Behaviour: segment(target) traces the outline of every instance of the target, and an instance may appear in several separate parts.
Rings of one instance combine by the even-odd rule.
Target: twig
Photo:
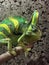
[[[8,52],[5,53],[1,54],[0,57],[0,64],[1,64],[15,57]],[[20,52],[24,52],[23,51],[22,47],[17,47],[13,48],[15,49],[17,54],[16,55],[16,56],[20,54]]]

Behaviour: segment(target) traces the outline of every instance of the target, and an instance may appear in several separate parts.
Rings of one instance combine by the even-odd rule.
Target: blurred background
[[[40,28],[43,34],[41,40],[36,42],[33,47],[31,51],[29,53],[27,57],[25,57],[24,53],[22,53],[18,56],[2,64],[3,65],[49,65],[49,0],[0,0],[0,22],[7,17],[16,15],[17,17],[17,15],[25,17],[29,22],[31,20],[31,16],[33,12],[35,9],[39,11],[39,20],[38,25]],[[7,47],[3,45],[4,46],[0,45],[0,54],[1,54],[7,51]]]

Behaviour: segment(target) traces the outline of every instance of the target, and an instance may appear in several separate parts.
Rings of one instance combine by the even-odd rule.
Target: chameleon
[[[26,45],[28,45],[30,43],[31,45],[31,41],[33,46],[33,42],[38,41],[36,40],[40,40],[42,34],[40,29],[37,25],[39,16],[39,12],[36,10],[32,13],[31,20],[32,21],[28,22],[27,19],[21,16],[10,16],[5,19],[1,22],[0,23],[0,44],[7,44],[7,46],[9,53],[14,54],[12,55],[16,55],[15,49],[14,51],[12,47],[14,45],[15,46],[19,46],[17,47],[21,46],[24,50],[25,53],[28,53],[31,49],[32,48],[27,48]]]

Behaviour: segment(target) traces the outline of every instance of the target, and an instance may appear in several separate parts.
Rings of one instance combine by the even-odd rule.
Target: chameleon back
[[[0,24],[0,39],[8,37],[12,37],[11,36],[19,33],[23,33],[22,28],[27,22],[28,21],[24,18],[19,16],[15,16],[13,17],[9,17],[3,20]],[[26,26],[25,25],[25,27],[26,27]]]

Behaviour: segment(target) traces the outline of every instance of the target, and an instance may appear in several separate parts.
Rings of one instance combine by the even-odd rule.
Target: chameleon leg
[[[24,48],[25,52],[25,56],[27,56],[28,55],[30,50],[32,49],[30,48]]]
[[[24,49],[25,53],[25,56],[27,56],[29,51],[31,50],[31,48],[27,48],[24,44],[25,43],[21,42],[22,38],[26,35],[25,34],[24,32],[18,39],[18,47],[19,45]]]
[[[31,49],[32,48],[28,48],[23,44],[25,43],[21,42],[17,45],[20,46],[24,49],[25,55],[26,56],[27,56],[29,52]]]
[[[2,39],[1,38],[0,43],[4,44],[8,44],[8,49],[9,53],[10,53],[15,56],[16,54],[16,53],[12,48],[12,44],[10,38],[4,38],[6,39]]]
[[[12,49],[12,43],[8,41],[8,49],[9,53],[15,56],[16,54],[15,50]]]
[[[31,50],[31,48],[27,48],[24,44],[22,44],[23,50],[24,48],[25,56],[27,56],[28,55],[30,50]]]

